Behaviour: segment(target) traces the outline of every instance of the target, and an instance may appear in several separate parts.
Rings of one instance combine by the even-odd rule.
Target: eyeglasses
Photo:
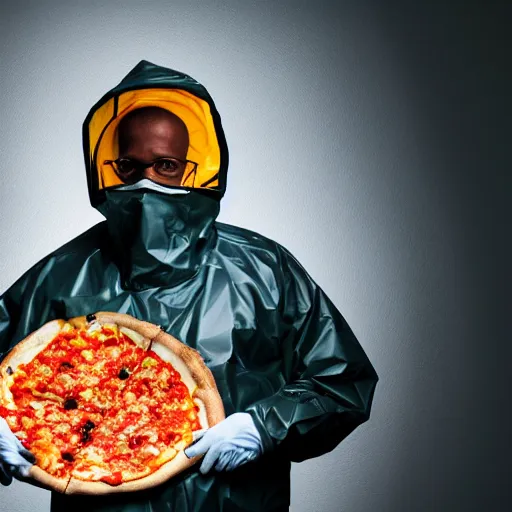
[[[142,177],[144,170],[150,167],[159,176],[164,179],[175,179],[184,176],[183,183],[186,183],[190,176],[195,175],[198,163],[188,160],[183,160],[173,157],[165,157],[156,159],[152,162],[144,162],[130,158],[119,158],[115,160],[105,160],[104,165],[111,165],[119,178],[126,183],[133,183],[137,181]]]

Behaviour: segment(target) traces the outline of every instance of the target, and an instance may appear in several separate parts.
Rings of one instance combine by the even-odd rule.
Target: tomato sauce
[[[40,430],[46,426],[51,432],[53,444],[61,447],[63,467],[55,471],[54,476],[64,476],[74,465],[74,458],[84,446],[97,445],[104,453],[103,463],[121,461],[129,468],[140,463],[135,455],[148,444],[150,438],[138,427],[142,412],[128,412],[129,404],[144,405],[144,426],[150,425],[157,434],[158,442],[166,446],[172,446],[201,427],[198,416],[199,408],[192,400],[187,386],[182,382],[179,372],[169,363],[163,360],[152,350],[145,351],[126,336],[103,326],[101,333],[107,336],[102,342],[94,332],[90,334],[82,330],[61,333],[39,354],[28,364],[19,366],[10,389],[18,409],[14,412],[0,405],[0,417],[16,417],[14,433],[24,431],[23,445],[29,449],[41,437]],[[125,438],[130,453],[118,453],[119,435],[129,427],[136,427],[133,433]],[[112,485],[122,484],[122,471],[116,471],[101,480]],[[113,435],[101,435],[101,422],[108,422]],[[71,425],[69,429],[57,428],[62,423]],[[44,407],[44,413],[38,412]]]

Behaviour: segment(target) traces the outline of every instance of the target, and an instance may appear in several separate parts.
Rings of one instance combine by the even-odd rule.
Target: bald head
[[[144,162],[151,162],[156,159],[166,157],[174,157],[182,160],[186,159],[189,143],[189,137],[186,125],[177,115],[165,109],[158,107],[143,107],[130,112],[122,118],[118,126],[118,132],[119,158],[129,158]],[[171,181],[162,184],[177,185],[181,184],[181,176],[177,177]],[[161,183],[157,176],[146,176],[147,177]],[[151,174],[151,168],[147,168],[146,173]]]

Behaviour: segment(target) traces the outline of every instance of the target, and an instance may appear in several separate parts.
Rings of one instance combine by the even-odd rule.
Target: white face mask
[[[142,189],[147,189],[171,195],[187,194],[191,191],[180,188],[170,188],[156,183],[151,180],[145,178],[133,184],[129,185],[119,186],[114,190],[125,191],[130,191]]]

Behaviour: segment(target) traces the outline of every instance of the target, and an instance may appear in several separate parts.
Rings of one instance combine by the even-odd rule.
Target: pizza
[[[29,478],[50,489],[69,494],[100,494],[141,490],[157,485],[194,464],[198,458],[188,459],[183,452],[201,432],[225,418],[224,409],[212,374],[197,351],[180,342],[157,326],[124,314],[100,312],[83,317],[49,322],[16,345],[0,365],[0,414],[25,447],[37,457]]]

